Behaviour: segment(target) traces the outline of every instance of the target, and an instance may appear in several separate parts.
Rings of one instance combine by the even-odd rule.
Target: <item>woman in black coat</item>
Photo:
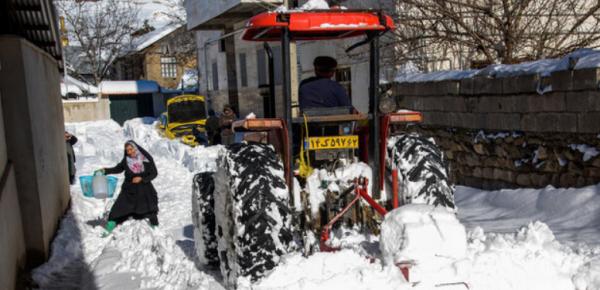
[[[158,202],[157,193],[151,182],[157,175],[157,170],[152,156],[145,150],[133,141],[127,141],[125,144],[125,151],[123,159],[115,167],[100,169],[106,174],[117,174],[125,171],[125,179],[122,185],[120,194],[111,209],[106,227],[107,233],[110,233],[116,226],[131,217],[138,219],[148,218],[152,227],[158,226]]]

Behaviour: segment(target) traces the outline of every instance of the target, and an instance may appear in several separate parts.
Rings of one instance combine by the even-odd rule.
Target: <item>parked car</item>
[[[167,138],[172,139],[180,138],[183,143],[192,146],[196,146],[202,142],[193,134],[199,132],[204,135],[205,130],[206,116],[205,97],[197,95],[181,95],[172,98],[167,101],[167,111],[161,114],[159,118],[159,127]]]

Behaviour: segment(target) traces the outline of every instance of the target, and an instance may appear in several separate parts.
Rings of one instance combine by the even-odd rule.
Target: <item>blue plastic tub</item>
[[[93,176],[91,175],[87,175],[83,176],[80,176],[79,178],[82,191],[84,196],[87,197],[95,197],[92,186]],[[118,178],[113,176],[107,176],[108,186],[108,198],[112,198],[114,195],[118,181]]]

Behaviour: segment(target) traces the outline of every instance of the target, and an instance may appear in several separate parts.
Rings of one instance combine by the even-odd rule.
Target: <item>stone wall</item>
[[[484,188],[529,187],[542,187],[549,185],[560,187],[579,187],[600,182],[600,135],[600,92],[599,87],[600,69],[583,69],[579,70],[554,72],[550,76],[526,75],[501,78],[479,77],[445,81],[395,84],[393,88],[394,95],[400,107],[423,112],[424,122],[419,127],[410,129],[434,138],[447,155],[450,165],[452,179],[458,184]]]

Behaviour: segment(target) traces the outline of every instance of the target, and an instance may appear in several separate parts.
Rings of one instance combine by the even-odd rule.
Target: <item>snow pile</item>
[[[52,254],[48,262],[33,271],[33,279],[43,289],[132,289],[155,288],[166,289],[209,288],[218,285],[214,278],[196,269],[191,233],[190,204],[192,172],[185,164],[214,164],[214,149],[199,147],[186,151],[175,142],[160,137],[155,131],[153,119],[136,119],[125,123],[123,129],[115,121],[102,121],[67,124],[65,128],[80,140],[74,147],[77,158],[77,175],[88,175],[98,168],[113,166],[123,158],[123,145],[126,140],[139,138],[141,146],[145,147],[154,158],[158,169],[158,176],[153,182],[159,197],[159,227],[152,230],[146,220],[130,220],[117,227],[110,237],[101,238],[107,212],[114,200],[105,201],[83,197],[79,183],[71,186],[71,208],[61,222],[60,228],[52,245]]]
[[[466,252],[466,232],[464,227],[459,221],[453,211],[444,207],[435,207],[430,205],[410,204],[397,208],[386,215],[381,227],[380,248],[386,264],[391,265],[399,262],[408,261],[423,262],[439,256],[457,259],[464,257]]]
[[[308,290],[353,289],[359,290],[374,289],[413,289],[403,278],[400,271],[394,266],[383,266],[378,262],[373,263],[366,257],[362,256],[351,250],[342,250],[335,253],[316,253],[306,259],[299,254],[285,256],[280,266],[266,278],[253,285],[247,283],[240,285],[239,289],[268,290],[280,289],[285,290],[297,290],[304,289]]]
[[[573,278],[573,282],[577,290],[600,289],[600,258],[597,253],[596,257],[579,268],[577,274]]]
[[[522,289],[541,290],[545,289],[578,290],[599,289],[596,259],[592,257],[599,254],[588,250],[582,249],[574,251],[556,241],[552,232],[544,223],[532,223],[513,234],[485,234],[480,227],[469,233],[469,262],[458,266],[469,272],[468,280],[473,289],[499,290],[514,289]]]
[[[464,270],[457,268],[461,263],[465,263],[464,259],[467,252],[467,237],[465,227],[459,222],[454,211],[448,208],[422,204],[410,204],[397,208],[386,215],[381,227],[380,244],[381,254],[385,265],[400,265],[409,266],[409,282],[419,282],[425,287],[431,287],[440,283],[449,283],[464,282]]]
[[[123,143],[134,138],[154,156],[159,174],[153,182],[159,197],[159,228],[152,229],[145,220],[130,220],[117,227],[110,237],[101,238],[107,210],[112,202],[83,197],[78,183],[71,187],[72,206],[63,219],[52,245],[50,261],[32,272],[33,279],[41,289],[222,289],[221,280],[197,267],[193,236],[191,195],[194,174],[204,171],[212,172],[224,166],[217,166],[216,159],[225,155],[236,158],[230,167],[237,169],[230,189],[243,188],[223,206],[231,208],[231,216],[241,217],[236,222],[238,261],[246,261],[245,267],[262,266],[259,260],[267,256],[276,261],[269,274],[256,281],[244,279],[237,285],[242,289],[434,289],[430,283],[467,281],[473,290],[504,290],[541,289],[579,290],[600,289],[600,185],[576,189],[559,189],[553,188],[486,191],[463,187],[457,187],[456,197],[459,219],[469,230],[465,238],[464,231],[450,210],[422,205],[411,205],[391,212],[382,226],[382,236],[361,236],[351,233],[357,229],[336,229],[332,242],[351,248],[334,253],[318,253],[306,258],[298,254],[268,256],[271,252],[265,249],[266,245],[277,247],[276,238],[287,239],[288,232],[276,230],[280,223],[269,224],[271,218],[279,222],[278,214],[287,214],[273,209],[272,197],[288,197],[286,189],[272,189],[284,179],[280,162],[267,171],[281,181],[267,182],[245,170],[258,163],[254,158],[260,153],[267,157],[275,155],[263,150],[235,155],[221,146],[191,148],[178,142],[163,138],[155,130],[155,119],[128,120],[122,129],[113,120],[67,124],[66,129],[78,137],[79,141],[75,146],[78,174],[86,175],[101,167],[112,166],[123,158]],[[366,164],[355,163],[339,169],[335,173],[317,172],[312,184],[321,194],[328,189],[342,190],[354,176],[371,174]],[[398,268],[389,264],[404,259],[419,260],[410,270],[411,281],[423,281],[417,285],[407,284]],[[259,250],[249,246],[258,233],[263,233]],[[264,197],[272,193],[263,203],[254,203],[253,195]],[[256,214],[270,212],[253,219],[248,213]],[[216,177],[217,184],[228,180]],[[219,190],[214,197],[223,199]],[[220,229],[227,233],[231,225]],[[272,238],[266,243],[262,238]]]
[[[488,191],[482,191],[477,189],[459,186],[455,194],[458,210],[459,219],[469,228],[482,227],[485,231],[506,233],[511,232],[534,221],[542,221],[550,227],[558,239],[563,242],[583,242],[598,246],[600,238],[600,184],[577,189],[573,188],[566,189],[549,186],[542,189],[523,189]]]
[[[309,202],[311,207],[311,211],[314,217],[318,213],[319,207],[326,199],[326,195],[328,191],[337,193],[341,193],[352,185],[355,178],[364,177],[372,181],[372,170],[368,165],[362,162],[353,162],[345,166],[342,163],[340,167],[333,171],[329,171],[325,169],[314,170],[312,174],[307,178],[306,183],[305,190],[309,195]],[[371,188],[369,185],[368,189],[371,196]]]
[[[174,289],[203,286],[204,275],[196,270],[193,261],[182,256],[181,249],[176,245],[176,241],[163,231],[154,230],[145,224],[140,225],[141,221],[128,221],[121,225],[103,247],[102,251],[98,257],[91,262],[91,270],[95,275],[101,287],[116,281],[122,283],[123,272],[138,278],[131,281],[137,280],[137,286],[131,288],[148,288],[152,287]]]

